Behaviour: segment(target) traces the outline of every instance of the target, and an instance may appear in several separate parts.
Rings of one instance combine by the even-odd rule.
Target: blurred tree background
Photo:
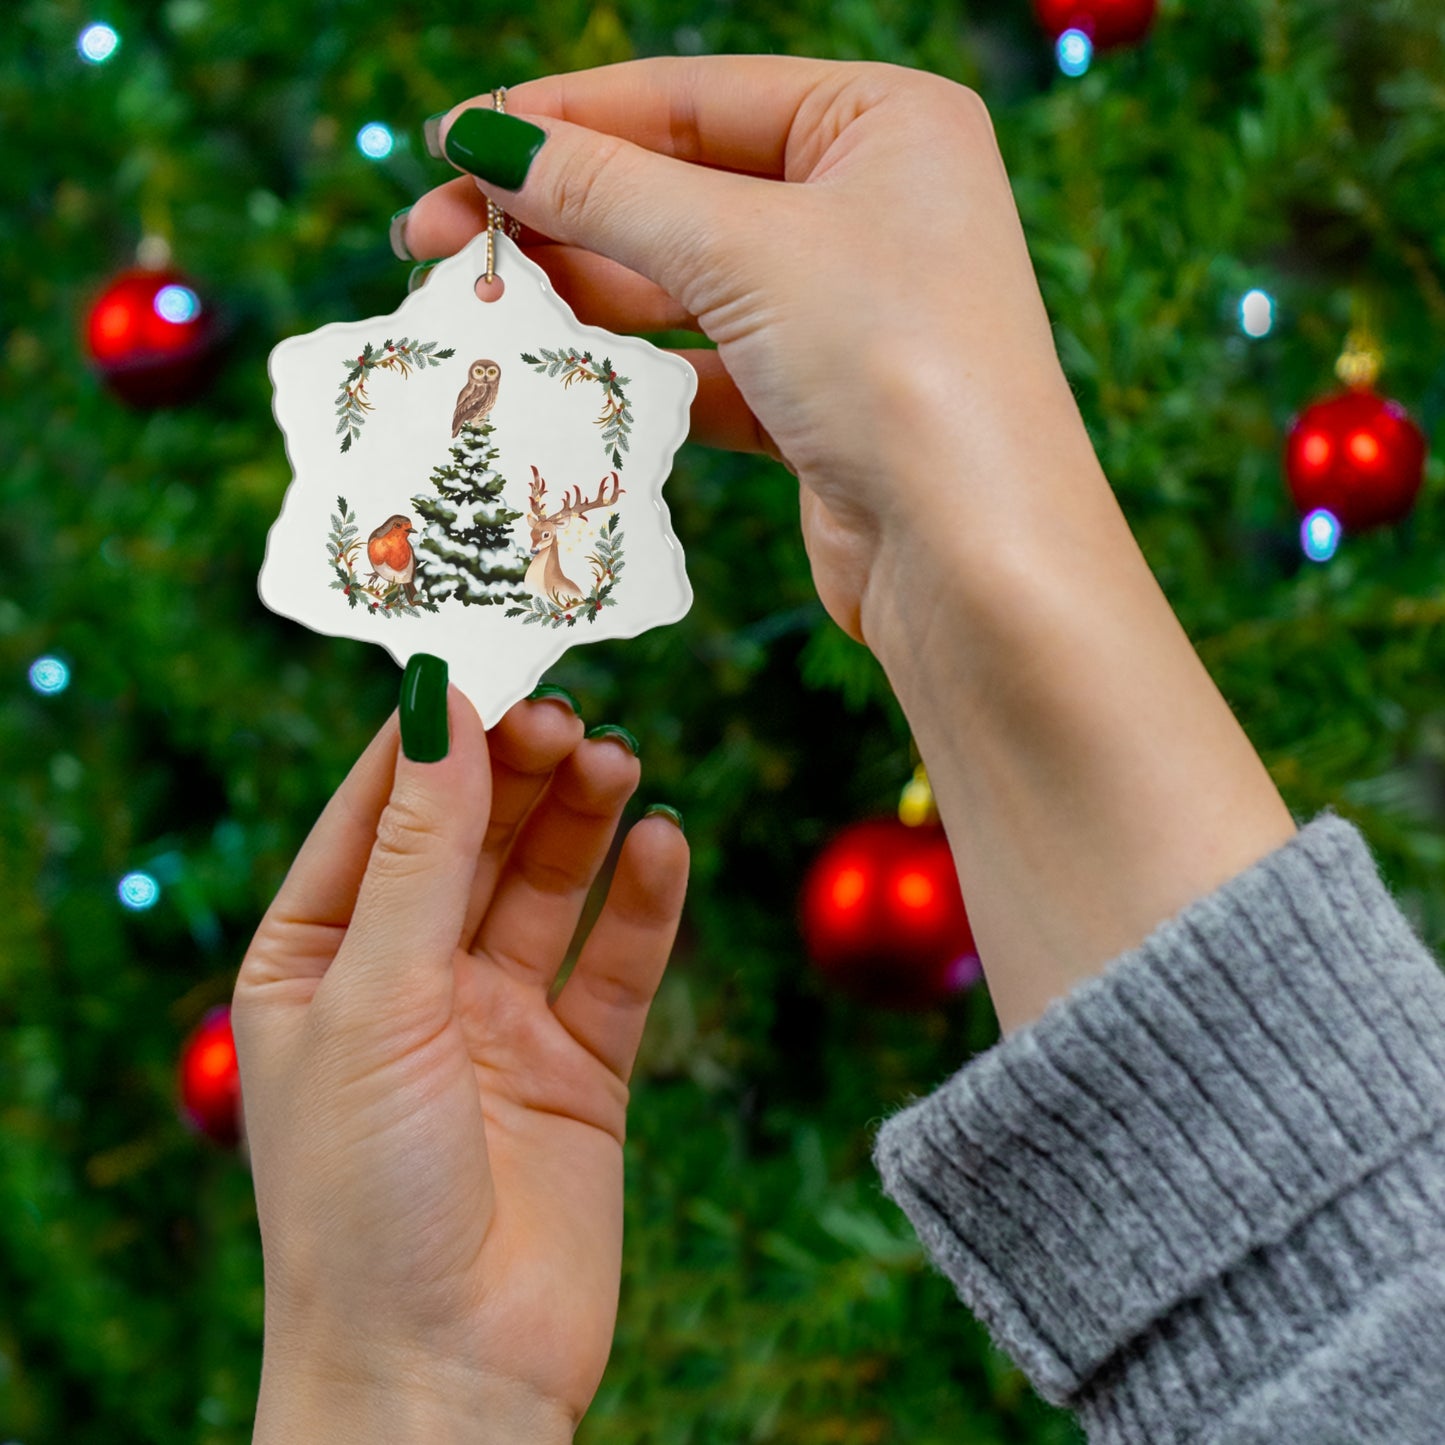
[[[421,119],[501,83],[639,56],[747,51],[889,61],[935,71],[977,88],[990,103],[1064,361],[1109,477],[1161,584],[1301,822],[1330,804],[1364,828],[1405,908],[1433,948],[1445,940],[1445,644],[1438,458],[1409,520],[1346,540],[1327,563],[1305,560],[1279,457],[1291,414],[1336,386],[1331,369],[1362,297],[1371,305],[1387,362],[1379,384],[1432,432],[1442,409],[1445,308],[1445,17],[1427,0],[1167,0],[1149,39],[1066,77],[1023,0],[648,0],[373,4],[355,0],[11,0],[0,37],[0,370],[6,564],[0,584],[0,911],[0,1437],[30,1445],[235,1445],[249,1439],[261,1354],[263,1269],[245,1163],[185,1129],[176,1114],[177,1050],[208,1008],[227,1001],[249,936],[326,797],[396,702],[399,670],[380,648],[317,636],[263,608],[254,581],[290,472],[271,414],[266,355],[285,336],[393,309],[409,276],[387,247],[388,216],[453,172],[424,154]],[[810,587],[792,478],[768,461],[683,449],[666,493],[697,597],[681,624],[571,652],[547,676],[580,696],[588,722],[620,721],[640,738],[645,781],[628,820],[654,799],[682,809],[695,855],[688,915],[633,1078],[622,1311],[611,1363],[581,1441],[986,1444],[1077,1441],[1072,1419],[1040,1403],[931,1267],[867,1158],[881,1116],[936,1086],[998,1035],[981,988],[924,1013],[888,1013],[839,996],[809,968],[792,918],[807,861],[844,823],[891,809],[912,765],[908,730],[873,660],[827,621]],[[88,367],[81,332],[88,306],[149,234],[161,236],[232,329],[225,367],[198,403],[136,411],[117,402]],[[103,65],[83,61],[76,39],[95,20],[113,25],[121,44]],[[1257,286],[1276,300],[1268,336],[1243,334],[1239,301]],[[128,911],[116,883],[134,869],[161,882],[155,906]],[[43,655],[65,662],[70,686],[46,695],[27,680]],[[393,128],[392,153],[370,160],[355,139],[369,121]]]

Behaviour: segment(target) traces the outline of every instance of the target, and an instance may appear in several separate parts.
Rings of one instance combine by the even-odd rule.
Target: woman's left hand
[[[323,812],[262,923],[238,974],[232,1010],[265,1264],[266,1347],[255,1439],[483,1438],[569,1439],[600,1385],[616,1325],[623,1225],[623,1151],[630,1071],[676,933],[686,884],[688,846],[672,821],[651,816],[630,829],[605,904],[560,995],[548,998],[641,767],[617,738],[584,739],[582,722],[556,699],[518,703],[488,735],[464,694],[448,689],[450,751],[438,762],[414,762],[401,753],[394,713]]]

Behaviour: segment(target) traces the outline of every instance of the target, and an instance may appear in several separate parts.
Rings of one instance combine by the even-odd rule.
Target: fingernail
[[[654,815],[664,816],[671,820],[685,835],[685,830],[681,813],[672,806],[660,803],[654,803],[645,810],[644,817],[650,817]]]
[[[427,272],[436,265],[441,258],[426,261],[414,267],[409,274],[407,286],[408,295],[424,283]]]
[[[408,251],[405,240],[406,219],[412,207],[408,206],[397,211],[391,218],[389,225],[389,237],[391,248],[398,259],[405,261],[413,261],[417,259]]]
[[[440,123],[448,112],[444,111],[426,118],[423,123],[423,136],[426,149],[433,158],[440,160],[445,158],[442,150],[440,138]]]
[[[469,108],[458,117],[446,135],[445,156],[455,165],[504,189],[515,190],[521,187],[535,156],[546,138],[546,133],[539,127],[522,119],[486,108]]]
[[[447,705],[448,666],[444,659],[418,652],[408,660],[401,687],[400,700],[400,722],[403,751],[408,759],[420,762],[433,762],[443,759],[449,751],[449,737]]]
[[[560,700],[567,704],[577,716],[581,717],[581,709],[578,701],[568,690],[556,685],[544,684],[539,686],[528,696],[528,700],[548,699],[553,698]]]
[[[585,735],[586,739],[615,738],[627,746],[634,756],[639,755],[639,747],[638,740],[630,731],[619,725],[611,724],[598,725],[587,731]]]

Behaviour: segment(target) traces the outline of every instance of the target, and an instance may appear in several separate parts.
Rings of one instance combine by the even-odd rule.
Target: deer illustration
[[[534,464],[532,468],[534,480],[530,488],[528,522],[530,527],[532,560],[525,575],[524,584],[533,594],[563,604],[569,600],[580,600],[584,594],[582,588],[564,573],[557,549],[558,536],[571,520],[599,508],[613,505],[622,493],[616,470],[610,474],[613,491],[608,495],[608,478],[602,478],[596,498],[584,500],[580,486],[571,489],[577,494],[570,502],[564,490],[562,508],[548,515],[545,502],[546,484]]]

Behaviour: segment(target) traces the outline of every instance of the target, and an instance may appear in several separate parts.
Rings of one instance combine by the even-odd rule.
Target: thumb
[[[456,687],[449,687],[446,661],[416,653],[407,664],[400,697],[400,743],[390,795],[377,823],[375,838],[345,937],[322,984],[362,1007],[363,1014],[402,1027],[414,1023],[440,1026],[439,1014],[450,1013],[454,954],[459,944],[478,858],[490,813],[491,776],[485,730],[472,704]]]
[[[740,218],[754,218],[766,184],[757,179],[693,164],[649,150],[624,139],[550,116],[501,114],[482,104],[454,112],[441,123],[440,148],[447,159],[474,176],[481,191],[518,221],[544,236],[600,254],[655,282],[694,314],[694,290],[733,246],[733,231]]]

